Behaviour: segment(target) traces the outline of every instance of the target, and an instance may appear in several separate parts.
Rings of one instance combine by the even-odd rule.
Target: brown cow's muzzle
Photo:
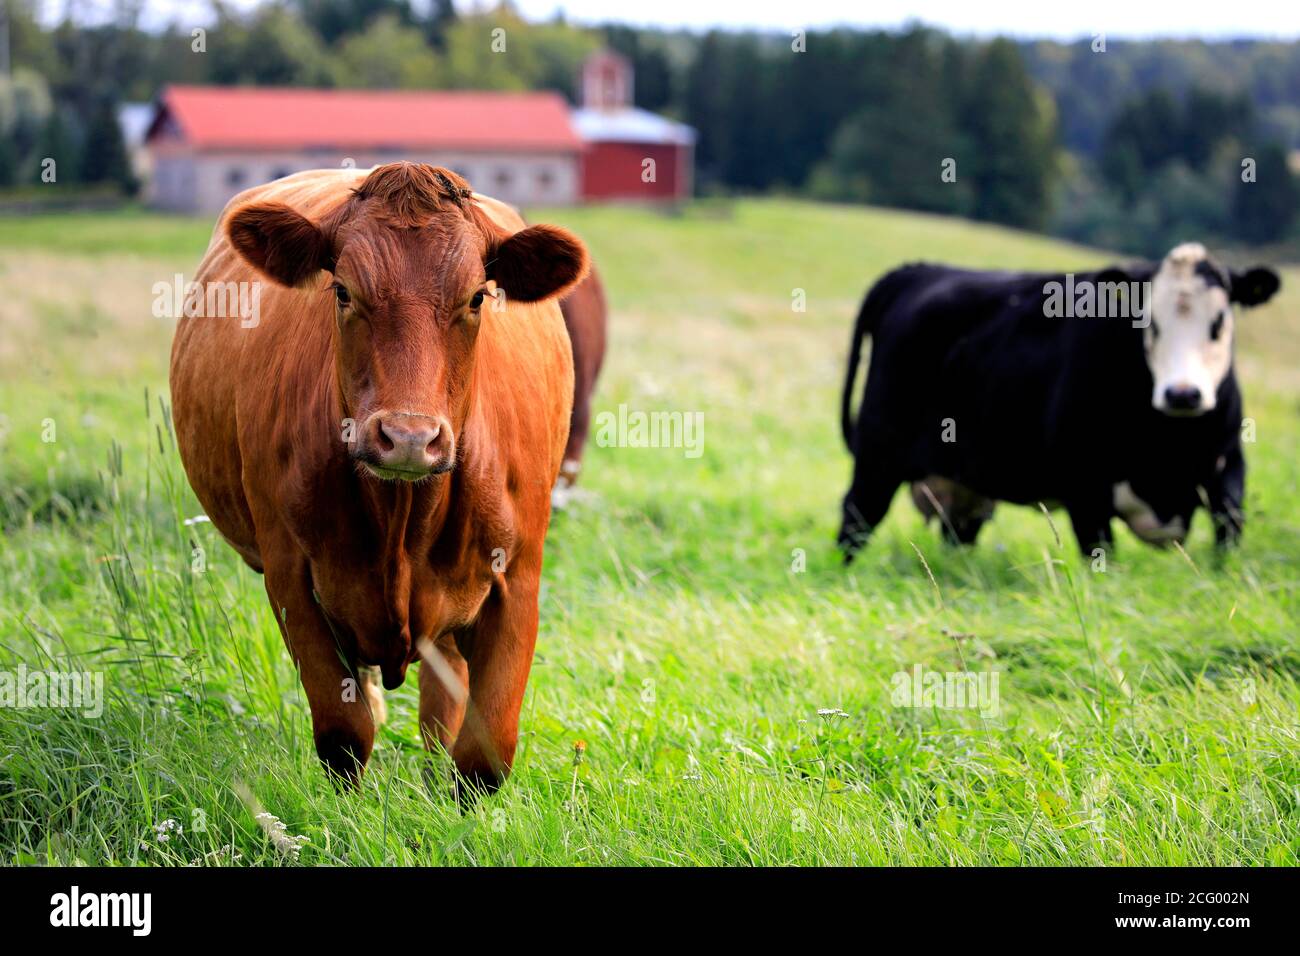
[[[354,454],[373,474],[380,478],[416,481],[434,474],[441,474],[451,470],[455,462],[455,443],[449,423],[441,417],[399,412],[380,411],[370,415],[362,427]]]

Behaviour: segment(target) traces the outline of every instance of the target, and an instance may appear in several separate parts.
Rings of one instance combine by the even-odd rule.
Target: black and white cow
[[[1217,542],[1229,545],[1241,532],[1245,465],[1241,448],[1242,400],[1233,368],[1234,304],[1253,307],[1270,299],[1281,285],[1277,273],[1261,266],[1239,274],[1217,265],[1198,243],[1174,248],[1158,266],[1147,265],[1071,275],[985,272],[920,263],[899,268],[875,283],[863,302],[854,330],[843,397],[842,428],[855,462],[852,484],[845,496],[839,541],[848,561],[882,520],[900,483],[911,482],[913,499],[924,515],[939,517],[947,540],[971,544],[997,501],[1065,507],[1083,553],[1111,545],[1110,519],[1120,516],[1140,538],[1157,545],[1184,538],[1196,507],[1206,505],[1215,520]],[[857,420],[853,420],[852,399],[863,338],[873,338],[869,368]]]

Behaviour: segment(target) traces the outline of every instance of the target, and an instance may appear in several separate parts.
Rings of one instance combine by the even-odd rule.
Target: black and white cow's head
[[[1185,243],[1171,250],[1154,273],[1144,307],[1144,340],[1146,359],[1154,382],[1152,398],[1154,409],[1172,416],[1196,416],[1215,408],[1218,389],[1232,367],[1234,319],[1232,305],[1254,306],[1269,300],[1280,287],[1279,276],[1267,267],[1256,267],[1243,272],[1229,271],[1213,261],[1200,243]]]

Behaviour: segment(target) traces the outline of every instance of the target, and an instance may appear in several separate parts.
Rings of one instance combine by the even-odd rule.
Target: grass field
[[[611,350],[595,406],[704,412],[704,452],[590,447],[583,483],[591,495],[555,518],[548,543],[541,630],[514,775],[502,792],[463,816],[441,786],[426,787],[414,677],[389,697],[390,716],[358,794],[337,795],[318,768],[307,707],[257,577],[201,522],[166,426],[166,365],[172,328],[149,312],[153,283],[191,272],[207,240],[207,223],[134,213],[0,222],[0,668],[103,671],[107,706],[97,720],[67,710],[0,708],[0,857],[4,862],[274,864],[294,861],[254,820],[253,801],[304,842],[299,864],[1295,864],[1300,853],[1300,494],[1300,271],[1287,270],[1281,297],[1241,320],[1238,363],[1258,441],[1247,446],[1249,522],[1241,551],[1218,563],[1203,513],[1184,552],[1149,550],[1123,531],[1104,574],[1077,557],[1067,526],[1030,509],[1002,508],[974,551],[946,549],[901,494],[879,536],[848,571],[832,546],[850,460],[838,437],[838,393],[851,320],[863,289],[886,268],[917,257],[980,266],[1077,269],[1106,261],[1104,254],[1009,231],[919,215],[773,201],[697,206],[677,218],[618,207],[533,213],[582,233],[605,273],[613,307]],[[895,705],[890,679],[919,665],[928,672],[997,672],[998,712]]]

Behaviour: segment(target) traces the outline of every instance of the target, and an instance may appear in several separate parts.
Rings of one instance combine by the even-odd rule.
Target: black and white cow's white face
[[[1215,408],[1218,388],[1231,369],[1235,318],[1232,303],[1253,306],[1269,300],[1281,284],[1276,272],[1260,266],[1242,273],[1230,272],[1211,260],[1202,244],[1188,243],[1177,246],[1167,255],[1152,278],[1143,318],[1147,321],[1144,336],[1146,357],[1154,382],[1152,402],[1155,409],[1173,416],[1195,416]]]

